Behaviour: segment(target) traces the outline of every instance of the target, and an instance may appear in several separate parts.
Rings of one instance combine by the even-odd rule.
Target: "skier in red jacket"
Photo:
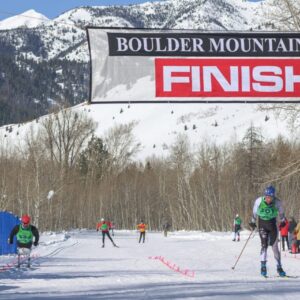
[[[96,227],[96,230],[99,231],[99,229],[101,230],[102,234],[102,244],[103,242],[102,248],[106,247],[105,246],[105,234],[109,238],[112,243],[114,247],[118,247],[117,246],[112,239],[109,233],[109,231],[111,224],[109,221],[105,221],[103,217],[101,220],[102,221],[98,223]]]

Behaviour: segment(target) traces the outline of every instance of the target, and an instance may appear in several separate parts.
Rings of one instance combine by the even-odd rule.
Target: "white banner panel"
[[[300,33],[286,32],[282,33],[274,32],[204,32],[185,30],[155,30],[120,28],[100,28],[88,27],[87,29],[91,61],[91,80],[90,103],[155,102],[300,102]]]

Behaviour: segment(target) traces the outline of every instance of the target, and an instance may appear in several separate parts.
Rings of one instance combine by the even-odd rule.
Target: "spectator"
[[[290,245],[288,239],[288,235],[289,223],[287,219],[284,225],[284,223],[283,223],[279,225],[280,234],[281,236],[282,246],[282,250],[285,251],[285,242],[283,241],[286,241],[287,246],[287,250],[290,249]]]
[[[299,254],[300,250],[300,221],[299,221],[296,227],[295,231],[297,243],[297,251]]]
[[[292,242],[294,238],[294,232],[297,225],[296,221],[295,221],[294,217],[290,217],[289,220],[288,237],[290,249],[291,249]]]

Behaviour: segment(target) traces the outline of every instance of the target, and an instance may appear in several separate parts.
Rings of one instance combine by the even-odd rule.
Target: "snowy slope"
[[[175,141],[179,134],[183,134],[187,135],[191,143],[192,148],[195,152],[199,144],[205,142],[215,143],[219,145],[234,142],[240,142],[251,125],[261,129],[263,136],[267,139],[275,138],[280,134],[287,137],[293,138],[290,133],[285,123],[275,119],[273,115],[267,116],[269,120],[265,121],[266,117],[266,113],[257,111],[257,106],[253,104],[155,104],[147,104],[113,105],[91,105],[86,108],[82,105],[81,110],[84,109],[91,115],[94,120],[98,121],[98,135],[104,136],[108,129],[118,124],[125,124],[134,120],[138,122],[134,132],[138,142],[141,142],[143,149],[137,158],[143,160],[150,155],[165,156],[169,154],[170,147]]]
[[[32,28],[40,26],[43,24],[46,24],[49,20],[47,17],[39,13],[32,9],[21,14],[16,16],[10,17],[2,21],[0,21],[0,30],[8,30],[17,28],[22,27]]]
[[[165,157],[169,155],[171,145],[175,142],[178,135],[183,134],[187,135],[192,147],[192,151],[196,152],[199,144],[204,142],[215,143],[219,145],[227,143],[241,142],[247,130],[251,125],[260,129],[262,134],[266,141],[275,138],[279,135],[285,136],[291,140],[296,140],[298,133],[295,131],[291,132],[286,123],[278,119],[272,114],[268,114],[257,110],[257,105],[253,104],[121,104],[96,104],[92,105],[82,104],[72,109],[82,111],[98,123],[97,135],[103,139],[106,135],[108,130],[118,125],[136,121],[137,123],[133,132],[137,142],[141,143],[142,149],[135,159],[144,161],[148,157],[153,155]],[[12,142],[14,144],[20,143],[31,127],[37,128],[45,116],[37,123],[34,121],[24,124],[18,124],[12,125],[12,133],[6,130],[7,126],[0,128],[0,141]]]
[[[260,245],[258,234],[251,238],[234,271],[232,268],[249,234],[248,230],[243,232],[241,242],[232,242],[232,235],[228,232],[173,232],[165,239],[161,233],[151,233],[147,236],[145,244],[138,244],[136,231],[117,231],[113,239],[121,248],[115,248],[106,240],[106,247],[102,249],[100,235],[94,231],[82,230],[68,233],[61,233],[43,234],[40,245],[32,251],[33,257],[33,266],[31,270],[22,269],[18,271],[10,269],[3,271],[3,266],[14,260],[14,257],[2,256],[0,260],[2,266],[0,274],[0,299],[120,299],[124,300],[165,299],[270,299],[277,300],[298,299],[300,291],[300,280],[299,276],[300,256],[295,256],[286,252],[282,252],[283,267],[288,274],[298,278],[278,278],[276,274],[276,266],[270,247],[268,266],[270,278],[266,279],[261,277],[259,273],[260,265],[259,257]]]

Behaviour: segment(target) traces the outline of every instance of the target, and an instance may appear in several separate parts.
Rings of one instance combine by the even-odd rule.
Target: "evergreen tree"
[[[110,157],[109,153],[101,138],[93,136],[89,142],[87,148],[81,152],[78,164],[79,169],[81,174],[85,175],[89,175],[96,179],[100,179],[103,178],[105,172],[108,168],[109,157]]]

